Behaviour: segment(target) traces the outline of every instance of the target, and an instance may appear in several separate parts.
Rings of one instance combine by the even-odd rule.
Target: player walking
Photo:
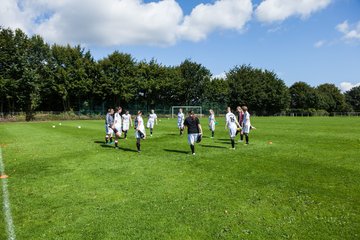
[[[202,127],[201,127],[199,119],[194,115],[193,111],[189,111],[189,115],[185,120],[184,122],[184,126],[186,126],[188,130],[188,142],[190,146],[192,153],[192,155],[195,155],[195,142],[199,142],[200,139],[201,141],[202,135]]]
[[[237,115],[238,119],[237,117],[238,123],[239,123],[241,128],[243,127],[243,123],[244,113],[241,107],[239,106],[237,106]],[[240,130],[240,139],[237,141],[242,142],[243,142],[243,137],[244,135],[242,130]]]
[[[140,111],[138,111],[137,116],[135,119],[134,123],[134,127],[136,132],[135,131],[135,136],[137,141],[136,142],[137,149],[139,153],[141,152],[140,145],[140,143],[141,139],[145,139],[146,138],[146,134],[145,130],[144,123],[142,116],[142,112]]]
[[[185,119],[182,108],[180,108],[178,114],[178,120],[177,124],[180,131],[180,137],[183,133],[184,127],[184,117]]]
[[[228,128],[229,128],[229,133],[231,141],[231,145],[232,147],[231,149],[235,150],[235,139],[234,141],[236,134],[238,126],[240,129],[240,125],[237,120],[235,115],[231,112],[231,108],[229,107],[227,107],[226,121],[225,130]]]
[[[106,113],[105,123],[105,127],[106,133],[105,140],[106,144],[110,143],[111,144],[113,139],[112,140],[113,134],[113,132],[112,127],[114,123],[114,117],[113,119],[114,110],[111,108],[109,108],[107,114]],[[110,142],[109,141],[110,139]]]
[[[155,124],[156,122],[156,126],[158,124],[157,119],[157,115],[155,114],[153,109],[152,109],[147,122],[147,128],[150,128],[150,136],[152,136],[153,130]]]
[[[250,119],[250,113],[249,115],[247,106],[243,106],[242,108],[244,112],[243,125],[243,132],[245,136],[246,143],[248,146],[249,142],[249,137],[250,129],[255,127],[253,127],[251,126]]]
[[[114,131],[116,135],[115,136],[115,148],[118,148],[118,139],[120,138],[122,131],[122,120],[121,115],[122,109],[120,106],[117,108],[117,112],[114,115]]]
[[[212,133],[211,139],[212,138],[214,138],[215,124],[215,115],[213,110],[211,108],[209,111],[210,114],[209,119],[209,128]]]
[[[131,125],[131,127],[133,126],[131,116],[129,113],[129,111],[126,111],[126,113],[122,115],[122,121],[123,125],[122,126],[122,130],[124,133],[124,139],[127,139],[127,133]]]

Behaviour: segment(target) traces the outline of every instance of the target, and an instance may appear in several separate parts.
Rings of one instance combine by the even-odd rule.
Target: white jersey
[[[184,114],[180,112],[178,114],[178,127],[180,128],[184,128]]]
[[[231,113],[227,113],[226,116],[226,123],[229,128],[233,128],[233,127],[237,128],[236,120],[236,116],[233,113],[229,112]]]
[[[243,124],[243,132],[245,133],[249,133],[250,131],[251,124],[250,121],[250,115],[247,111],[244,113]]]
[[[123,126],[123,130],[125,131],[129,130],[131,118],[131,115],[129,114],[123,114],[122,116]]]
[[[116,129],[119,130],[120,130],[122,123],[122,119],[120,114],[119,113],[115,113],[114,118],[114,124]]]
[[[209,117],[209,129],[213,131],[215,130],[215,115],[213,114],[212,113]]]
[[[231,138],[234,138],[236,135],[237,130],[236,117],[233,113],[232,114],[231,112],[226,114],[226,125],[228,126],[229,130],[229,134]]]
[[[154,128],[154,124],[156,119],[157,119],[157,115],[154,113],[152,114],[150,114],[148,120],[147,124],[147,128]]]
[[[148,120],[148,121],[153,122],[155,122],[156,118],[157,120],[157,116],[154,112],[153,114],[150,114]]]
[[[135,136],[136,138],[140,138],[140,135],[138,131],[140,131],[145,135],[146,135],[144,123],[142,116],[137,116],[135,119],[135,125],[136,129]]]

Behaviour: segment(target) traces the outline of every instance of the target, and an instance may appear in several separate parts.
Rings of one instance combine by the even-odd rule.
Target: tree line
[[[249,65],[236,66],[229,70],[224,78],[214,78],[209,70],[201,64],[186,58],[179,66],[166,66],[153,59],[149,61],[137,61],[129,54],[115,51],[102,59],[96,61],[91,54],[79,45],[75,46],[54,44],[49,46],[40,35],[27,36],[21,29],[13,30],[0,27],[0,112],[7,113],[22,111],[26,113],[26,119],[31,121],[36,111],[76,111],[85,106],[91,110],[105,103],[107,107],[118,105],[126,107],[136,103],[152,108],[159,106],[186,105],[205,105],[220,104],[234,107],[238,105],[247,105],[254,112],[264,115],[271,115],[290,110],[306,110],[331,112],[360,111],[360,87],[354,88],[344,94],[333,84],[322,84],[316,87],[312,87],[305,82],[298,82],[289,87],[274,72],[253,67]]]

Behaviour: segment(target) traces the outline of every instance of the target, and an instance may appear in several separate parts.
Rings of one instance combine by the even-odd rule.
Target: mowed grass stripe
[[[236,238],[255,239],[275,239],[288,238],[311,239],[354,239],[359,233],[359,166],[356,148],[360,144],[356,130],[360,127],[357,118],[253,118],[253,124],[258,128],[251,133],[250,146],[236,145],[237,151],[229,150],[229,137],[220,117],[214,139],[204,138],[202,143],[196,146],[197,156],[190,156],[186,136],[179,137],[175,120],[163,119],[155,128],[153,138],[142,141],[142,154],[131,151],[136,149],[133,129],[129,134],[128,141],[121,140],[120,145],[123,150],[116,150],[102,143],[104,136],[104,121],[65,121],[60,127],[57,122],[0,124],[1,133],[1,144],[8,144],[3,150],[14,182],[10,187],[14,217],[17,224],[17,235],[23,239],[170,239],[232,239]],[[210,135],[206,125],[207,119],[201,119],[206,137]]]

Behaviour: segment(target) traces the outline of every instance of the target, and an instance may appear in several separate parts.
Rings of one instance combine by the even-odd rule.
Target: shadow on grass
[[[200,146],[202,147],[209,148],[217,148],[221,149],[222,148],[227,148],[223,146],[206,145],[201,144]]]
[[[180,136],[180,134],[173,133],[169,133],[164,135],[175,136]]]
[[[231,141],[229,140],[225,140],[227,141],[215,141],[215,143],[226,144],[231,144]]]
[[[169,152],[180,153],[185,154],[189,154],[189,151],[178,150],[170,149],[163,149],[164,151]]]
[[[119,146],[119,150],[120,150],[128,152],[137,152],[137,150],[128,148],[120,147]]]

